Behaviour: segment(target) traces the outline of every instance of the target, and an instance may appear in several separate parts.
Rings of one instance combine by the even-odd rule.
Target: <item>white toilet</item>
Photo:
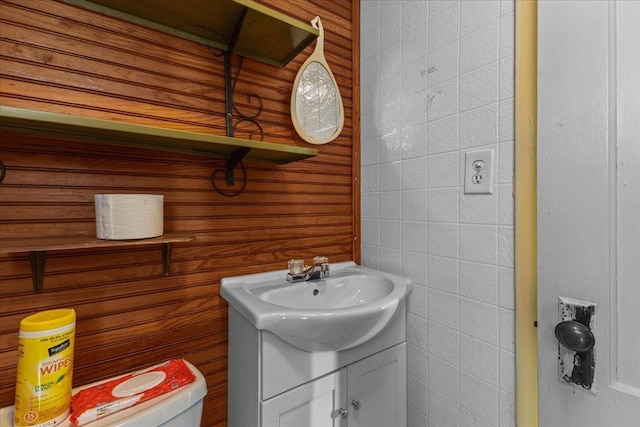
[[[194,382],[178,389],[108,416],[100,420],[86,424],[85,427],[200,427],[202,414],[203,400],[207,392],[206,382],[202,374],[191,363],[184,361],[196,377]],[[13,406],[0,408],[0,426],[13,427]],[[64,427],[72,427],[70,421],[66,420],[58,425]]]

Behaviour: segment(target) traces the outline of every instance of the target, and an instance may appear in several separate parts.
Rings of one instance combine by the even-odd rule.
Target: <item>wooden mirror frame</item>
[[[324,55],[324,33],[322,24],[320,18],[316,17],[311,22],[312,26],[320,31],[316,43],[316,47],[312,53],[303,64],[299,70],[294,81],[291,97],[291,101],[290,106],[292,122],[296,131],[302,139],[311,144],[318,145],[330,142],[337,138],[340,134],[344,125],[344,109],[339,87]],[[337,100],[337,120],[335,132],[326,138],[317,138],[307,133],[303,127],[298,115],[297,106],[298,88],[302,77],[305,72],[313,63],[317,63],[322,66],[330,77],[334,87]]]

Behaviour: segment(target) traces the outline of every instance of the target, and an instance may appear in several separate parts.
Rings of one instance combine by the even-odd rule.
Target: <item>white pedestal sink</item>
[[[228,380],[228,427],[341,426],[406,426],[406,357],[405,299],[411,288],[411,280],[359,266],[352,262],[331,264],[329,278],[291,284],[286,279],[286,270],[222,279],[221,294],[229,303]]]
[[[352,262],[331,264],[331,277],[323,279],[297,283],[290,283],[285,280],[287,270],[262,273],[222,279],[220,295],[257,329],[269,331],[291,345],[306,351],[340,351],[360,345],[378,334],[391,320],[399,306],[411,289],[411,280],[360,266]]]

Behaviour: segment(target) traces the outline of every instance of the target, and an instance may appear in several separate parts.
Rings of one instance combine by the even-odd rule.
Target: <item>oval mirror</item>
[[[314,51],[304,63],[298,72],[293,87],[291,98],[291,116],[294,127],[302,139],[311,144],[325,144],[335,139],[341,133],[344,122],[344,113],[342,100],[337,83],[324,57],[324,35],[323,28],[320,18],[316,17],[311,23],[313,27],[319,30],[319,34]]]

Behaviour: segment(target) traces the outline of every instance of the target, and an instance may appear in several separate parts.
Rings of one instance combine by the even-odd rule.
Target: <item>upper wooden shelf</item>
[[[244,159],[270,163],[283,164],[318,155],[318,149],[301,147],[208,134],[141,125],[62,114],[0,106],[0,129],[21,133],[34,134],[81,141],[150,149],[229,159],[232,153],[241,148],[250,149]]]
[[[180,37],[228,51],[230,47],[229,43],[245,9],[246,15],[240,27],[237,41],[233,49],[233,53],[281,67],[285,65],[318,37],[319,31],[310,25],[268,8],[251,0],[204,0],[192,1],[162,0],[65,0],[65,2]]]

